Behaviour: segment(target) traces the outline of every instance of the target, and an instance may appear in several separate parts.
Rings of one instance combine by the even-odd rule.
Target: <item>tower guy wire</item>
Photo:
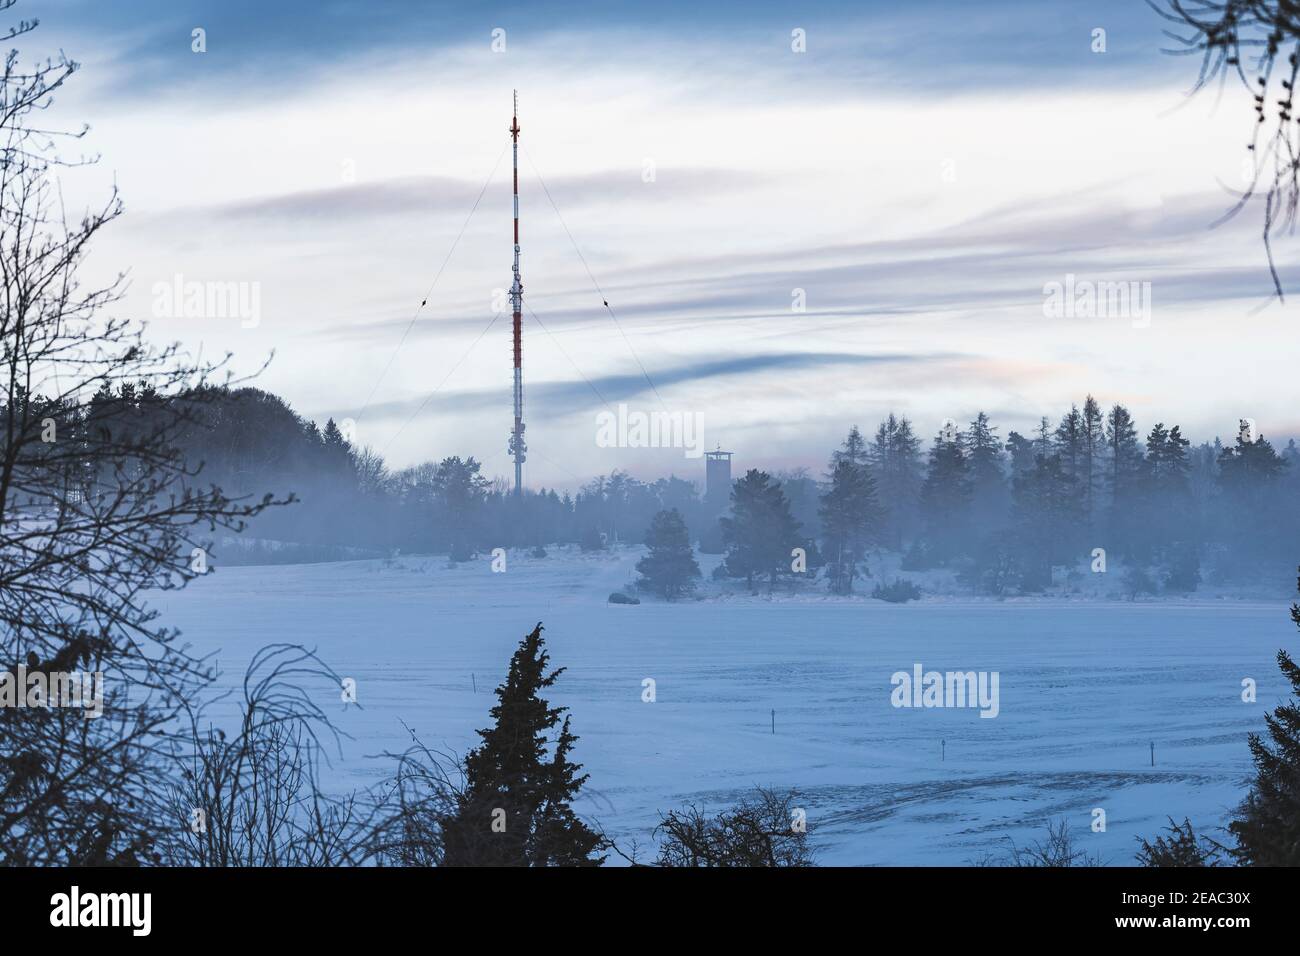
[[[618,330],[647,383],[662,407],[667,411],[667,407],[618,318],[607,297],[589,266],[586,259],[568,227],[543,177],[526,149],[525,155],[544,192],[596,291],[615,326]]]
[[[506,147],[503,146],[491,170],[462,225],[420,303],[415,309],[397,345],[380,375],[375,381],[355,418],[359,420],[369,406],[377,390],[390,370],[407,339],[422,310],[427,304],[428,300],[450,260],[489,187],[504,155]]]
[[[478,344],[492,328],[503,313],[497,312],[491,319],[431,393],[429,393],[417,408],[407,418],[385,445],[381,454],[385,454],[392,444],[404,430],[424,409],[428,404],[438,393]]]

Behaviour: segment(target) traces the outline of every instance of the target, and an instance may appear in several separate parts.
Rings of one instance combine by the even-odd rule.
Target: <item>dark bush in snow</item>
[[[872,594],[873,598],[894,603],[904,603],[909,600],[916,600],[920,599],[922,592],[914,583],[905,579],[899,579],[891,583],[878,585],[873,590]]]

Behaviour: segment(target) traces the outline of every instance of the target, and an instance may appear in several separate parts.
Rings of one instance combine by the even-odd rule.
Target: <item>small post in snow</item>
[[[946,761],[946,740],[941,738],[941,761]]]
[[[1150,745],[1151,761],[1151,766],[1155,766],[1154,759],[1154,741],[1151,741]]]
[[[472,680],[473,692],[475,693],[477,692],[476,687],[476,677],[472,672],[471,676]]]
[[[771,711],[771,732],[774,736],[775,730],[775,712],[774,707]]]

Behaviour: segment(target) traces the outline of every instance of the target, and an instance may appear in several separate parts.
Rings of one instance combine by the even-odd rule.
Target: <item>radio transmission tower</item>
[[[522,495],[522,466],[526,459],[526,446],[524,440],[522,368],[522,287],[520,273],[519,208],[518,171],[518,139],[520,130],[517,117],[517,91],[515,91],[511,129],[513,158],[513,192],[514,236],[513,281],[510,295],[513,313],[513,428],[509,441],[508,449],[514,461],[515,476],[514,495]]]

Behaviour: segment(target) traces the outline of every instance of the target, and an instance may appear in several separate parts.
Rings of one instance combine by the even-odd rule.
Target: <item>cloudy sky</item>
[[[519,89],[528,484],[567,487],[612,468],[702,478],[702,463],[673,448],[637,452],[597,446],[595,416],[607,407],[701,415],[705,443],[735,451],[737,467],[821,467],[850,424],[869,430],[890,410],[912,417],[923,436],[986,409],[1004,434],[1059,414],[1086,395],[1129,404],[1141,427],[1178,421],[1195,440],[1233,434],[1237,417],[1254,417],[1267,438],[1300,434],[1294,401],[1294,307],[1270,304],[1258,209],[1211,230],[1241,184],[1251,105],[1237,88],[1187,99],[1195,63],[1161,54],[1163,22],[1138,2],[685,3],[603,4],[434,5],[372,0],[302,3],[22,1],[15,12],[43,20],[21,47],[26,60],[62,49],[84,65],[53,111],[66,124],[88,121],[99,167],[64,174],[68,203],[88,202],[116,181],[128,210],[104,235],[89,264],[94,276],[127,270],[132,286],[119,311],[149,321],[151,337],[214,353],[231,350],[246,371],[275,356],[258,382],[313,419],[355,419],[357,438],[400,466],[449,454],[475,454],[493,475],[509,472],[510,315],[494,317],[510,279],[510,91]],[[1044,287],[1076,280],[1150,283],[1150,319],[1046,314]],[[158,314],[157,288],[182,281],[241,282],[259,293],[257,320]],[[1293,239],[1278,245],[1284,275],[1300,285]],[[192,52],[194,29],[205,30],[206,52]]]

